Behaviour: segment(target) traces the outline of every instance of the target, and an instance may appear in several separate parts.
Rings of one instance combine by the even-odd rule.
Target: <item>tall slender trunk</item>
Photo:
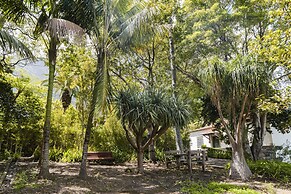
[[[254,121],[255,125],[254,129],[253,140],[251,148],[253,158],[255,161],[259,159],[260,159],[260,154],[262,149],[264,138],[266,133],[266,129],[267,113],[261,113],[263,114],[257,113],[256,113],[254,117]]]
[[[85,117],[84,113],[85,115],[84,106],[85,108],[83,99],[81,99],[81,106],[79,108],[81,116],[80,120],[81,122],[82,129],[81,133],[81,137],[80,139],[81,141],[84,137],[85,129],[86,128],[85,125]],[[82,143],[80,140],[79,150],[80,149],[82,148]]]
[[[99,74],[103,67],[104,63],[104,52],[102,51],[99,52],[97,66],[95,76],[95,81],[92,96],[92,98],[90,106],[90,110],[86,128],[85,136],[83,146],[82,160],[80,168],[79,177],[83,179],[85,179],[87,176],[87,167],[86,169],[88,147],[90,139],[91,130],[93,126],[94,113],[97,101],[98,93],[98,85],[100,80]]]
[[[177,81],[176,68],[176,66],[174,62],[175,58],[174,42],[173,37],[173,29],[174,27],[173,22],[174,14],[173,14],[170,20],[170,24],[171,26],[169,32],[169,50],[170,58],[169,56],[171,69],[172,79],[172,84],[173,96],[175,100],[177,97],[176,85]],[[183,145],[181,133],[179,125],[174,127],[176,139],[176,147],[177,151],[182,152],[183,152]]]
[[[51,124],[51,120],[52,100],[53,88],[55,69],[56,65],[57,47],[57,39],[53,37],[51,37],[49,51],[48,49],[49,61],[49,79],[47,97],[46,107],[45,120],[43,131],[43,139],[42,152],[40,170],[39,174],[39,178],[48,178],[49,176],[49,139]]]
[[[241,143],[237,144],[236,142],[235,145],[232,145],[232,158],[230,170],[230,174],[229,172],[231,178],[236,179],[248,180],[252,175],[252,174],[246,162],[243,150],[243,147]]]

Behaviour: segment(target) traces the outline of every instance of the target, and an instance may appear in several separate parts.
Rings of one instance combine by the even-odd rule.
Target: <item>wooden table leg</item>
[[[192,175],[192,162],[191,155],[191,151],[188,151],[188,158],[187,156],[188,163],[188,167],[190,175],[191,177]]]
[[[202,150],[202,171],[205,172],[205,150]]]

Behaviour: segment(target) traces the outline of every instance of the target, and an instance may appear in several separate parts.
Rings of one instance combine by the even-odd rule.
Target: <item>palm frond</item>
[[[24,18],[25,13],[28,13],[29,11],[29,10],[26,6],[23,1],[18,0],[16,1],[0,1],[0,7],[2,11],[2,13],[7,20],[18,21],[19,21],[23,18]]]
[[[25,44],[24,44],[13,36],[11,35],[7,32],[3,30],[0,30],[0,46],[1,46],[3,51],[11,52],[15,52],[19,53],[22,57],[24,57],[28,58],[33,59],[34,57],[32,53]]]
[[[144,38],[144,34],[149,34],[149,32],[160,32],[164,31],[165,27],[164,25],[155,25],[154,27],[150,21],[153,21],[153,17],[159,13],[159,11],[158,7],[154,6],[155,7],[145,7],[141,5],[136,5],[130,10],[129,10],[124,18],[126,18],[126,20],[122,22],[120,34],[119,34],[118,38],[121,45],[125,46],[134,35],[139,38]]]
[[[100,16],[103,10],[103,6],[101,1],[89,0],[77,0],[75,1],[61,1],[60,4],[60,8],[62,11],[62,18],[66,20],[70,21],[78,25],[82,28],[88,32],[89,32],[94,28],[99,27],[98,24],[98,16]]]
[[[96,106],[97,110],[102,112],[103,113],[107,110],[105,109],[110,107],[106,106],[109,104],[111,98],[110,87],[110,79],[108,69],[108,61],[105,61],[101,68],[100,66],[97,71],[96,74],[96,80],[97,80],[95,84],[96,84],[98,97],[96,102]]]
[[[80,36],[84,34],[85,33],[83,29],[81,27],[74,23],[67,20],[55,18],[52,18],[47,21],[46,29],[49,31],[53,38],[54,37],[64,37],[70,35],[78,35]]]

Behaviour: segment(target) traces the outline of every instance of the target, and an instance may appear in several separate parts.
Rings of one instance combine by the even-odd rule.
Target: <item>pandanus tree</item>
[[[181,100],[169,97],[160,91],[148,90],[141,92],[130,90],[120,91],[117,95],[115,100],[116,104],[117,114],[120,119],[127,138],[130,144],[135,150],[137,154],[137,159],[138,163],[137,167],[139,172],[143,174],[143,162],[144,150],[148,148],[149,145],[167,131],[171,127],[175,126],[184,127],[190,119],[190,115],[189,106]],[[150,135],[147,135],[149,131],[151,131]]]
[[[256,105],[256,98],[260,93],[260,86],[263,84],[267,84],[268,71],[264,68],[264,64],[259,63],[255,58],[249,56],[247,57],[238,57],[227,62],[216,59],[207,60],[204,64],[205,66],[199,70],[199,75],[202,85],[206,92],[210,97],[212,102],[215,106],[223,127],[227,134],[232,150],[232,159],[230,171],[230,176],[234,178],[240,178],[244,180],[249,179],[252,174],[246,162],[243,147],[243,135],[246,130],[246,123],[250,116],[252,106]]]

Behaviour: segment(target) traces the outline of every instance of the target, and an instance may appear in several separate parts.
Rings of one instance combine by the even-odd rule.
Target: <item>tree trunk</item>
[[[242,144],[234,144],[236,145],[232,145],[232,160],[229,174],[232,179],[237,179],[248,180],[252,175],[252,174],[246,162],[243,151]]]
[[[142,149],[139,149],[137,155],[138,153],[137,157],[138,163],[138,172],[142,174],[144,171],[143,160],[143,156],[144,154]]]
[[[176,69],[176,65],[174,64],[175,56],[174,44],[173,35],[173,29],[174,27],[173,22],[174,14],[173,14],[170,20],[170,24],[171,26],[169,32],[169,49],[170,58],[169,56],[171,69],[172,79],[172,84],[173,96],[175,100],[177,96],[176,85],[177,80]],[[183,144],[180,130],[181,129],[177,126],[174,127],[176,139],[176,147],[177,151],[182,152],[183,152]]]
[[[155,142],[156,141],[152,140],[148,148],[149,154],[149,158],[151,162],[156,163],[156,159],[155,148]],[[152,128],[151,128],[147,131],[149,131],[148,136],[149,139],[152,134],[153,130]]]
[[[247,127],[244,131],[243,129],[243,143],[242,141],[243,145],[243,148],[245,156],[247,159],[250,158],[252,158],[252,153],[249,140],[248,135],[249,133],[249,129]]]
[[[57,39],[52,37],[51,38],[50,43],[50,47],[48,52],[49,58],[49,79],[47,97],[46,107],[45,120],[43,131],[43,139],[42,152],[40,170],[39,174],[39,178],[48,178],[49,176],[49,139],[51,123],[51,119],[52,101],[53,87],[56,62],[57,50]]]
[[[87,160],[87,155],[89,142],[90,140],[91,130],[93,126],[93,122],[95,109],[97,101],[98,94],[98,90],[99,78],[98,74],[100,70],[103,66],[104,60],[104,54],[102,51],[98,57],[98,62],[96,71],[95,76],[95,81],[92,95],[92,100],[90,106],[90,110],[86,129],[84,142],[83,147],[82,160],[80,168],[79,177],[83,179],[85,179],[87,176],[87,170],[86,166]]]
[[[149,146],[149,155],[150,161],[154,163],[155,164],[156,164],[156,160],[155,147],[155,143],[153,140],[152,142]]]
[[[253,140],[251,148],[253,159],[256,161],[260,159],[260,155],[262,148],[264,139],[266,132],[266,126],[267,114],[265,113],[261,114],[261,116],[258,112],[255,116],[254,120],[255,124],[253,138]]]
[[[93,126],[94,113],[97,100],[97,94],[98,96],[97,89],[97,85],[98,81],[96,80],[93,90],[93,95],[92,100],[90,106],[90,111],[88,119],[87,124],[84,141],[83,145],[82,160],[80,168],[79,177],[83,179],[85,179],[87,176],[87,171],[86,167],[87,159],[87,155],[89,142],[90,140],[91,130]]]

